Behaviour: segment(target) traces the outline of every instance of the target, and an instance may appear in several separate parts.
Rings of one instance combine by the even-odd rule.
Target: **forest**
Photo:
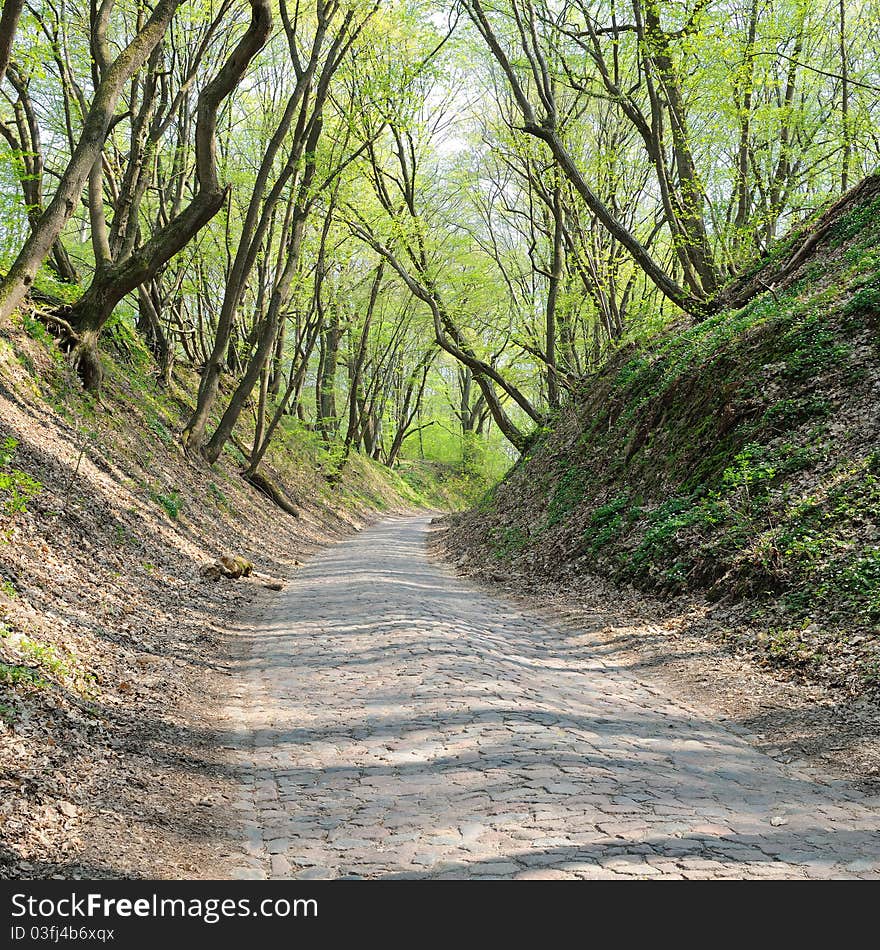
[[[199,368],[198,392],[182,436],[189,451],[216,461],[246,408],[258,414],[248,467],[255,472],[282,415],[294,415],[333,444],[341,462],[353,448],[393,466],[402,452],[486,453],[515,458],[591,370],[626,343],[650,335],[685,313],[695,320],[733,302],[726,288],[781,236],[874,169],[879,154],[876,51],[880,14],[870,3],[737,2],[655,3],[158,3],[4,3],[2,25],[2,202],[0,319],[7,321],[29,293],[50,331],[69,349],[87,389],[101,389],[100,343],[119,324],[133,325],[152,349],[161,379],[182,362]],[[230,396],[219,397],[220,377],[235,382]]]
[[[879,877],[876,800],[880,764],[880,1],[849,0],[2,0],[0,48],[0,878],[649,877]]]

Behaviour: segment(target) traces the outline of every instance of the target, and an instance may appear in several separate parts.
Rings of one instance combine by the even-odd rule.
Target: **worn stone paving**
[[[247,835],[243,854],[230,859],[229,876],[240,878],[555,878],[880,877],[880,803],[841,783],[817,781],[757,751],[727,725],[704,718],[583,645],[583,639],[474,588],[425,556],[427,518],[393,518],[325,551],[305,566],[257,622],[240,632],[250,643],[229,708],[240,743],[240,808]]]

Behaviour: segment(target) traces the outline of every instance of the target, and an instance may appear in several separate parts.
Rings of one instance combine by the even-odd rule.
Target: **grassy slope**
[[[451,545],[481,551],[529,570],[561,576],[594,569],[619,581],[670,594],[702,590],[710,599],[741,603],[740,615],[756,627],[733,635],[750,639],[769,659],[855,691],[880,688],[880,239],[880,183],[872,181],[861,201],[843,210],[822,240],[780,290],[761,294],[740,310],[726,312],[620,352],[598,375],[587,380],[578,399],[477,509],[453,522]],[[792,244],[782,244],[757,276],[768,283]]]

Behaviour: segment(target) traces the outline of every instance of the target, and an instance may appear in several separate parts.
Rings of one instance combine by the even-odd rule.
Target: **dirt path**
[[[230,856],[226,873],[234,877],[659,877],[880,877],[880,802],[840,782],[821,783],[758,752],[738,732],[687,707],[588,648],[571,632],[479,590],[425,555],[428,518],[393,518],[327,550],[312,560],[251,625],[239,631],[245,651],[229,710],[232,731],[240,740],[241,793],[235,805],[246,818],[245,854]]]

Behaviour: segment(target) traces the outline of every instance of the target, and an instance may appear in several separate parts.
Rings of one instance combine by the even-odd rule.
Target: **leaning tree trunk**
[[[158,0],[151,16],[129,44],[109,66],[97,87],[90,109],[84,120],[80,139],[62,176],[54,196],[29,235],[7,275],[0,283],[0,322],[6,321],[28,292],[40,265],[45,261],[63,228],[77,207],[86,181],[95,161],[100,155],[122,89],[136,71],[141,68],[164,34],[182,0]]]
[[[69,321],[80,337],[74,352],[74,361],[86,388],[99,389],[102,373],[97,344],[101,330],[118,303],[128,294],[149,280],[205,226],[221,208],[226,198],[226,189],[220,184],[216,160],[217,145],[216,138],[217,114],[221,104],[239,84],[250,62],[268,39],[272,24],[269,0],[251,0],[251,22],[246,32],[212,81],[206,85],[199,96],[195,137],[198,192],[188,206],[156,233],[140,248],[121,261],[99,266],[89,288],[72,309]]]

